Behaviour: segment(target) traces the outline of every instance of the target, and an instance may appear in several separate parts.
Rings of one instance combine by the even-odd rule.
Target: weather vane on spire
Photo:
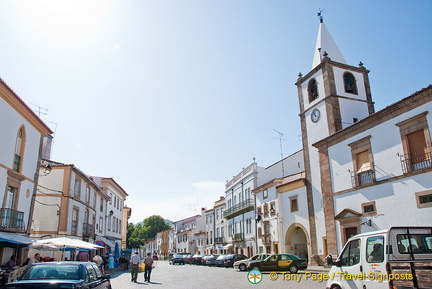
[[[321,23],[323,23],[323,20],[322,11],[319,7],[319,12],[317,14],[318,18],[319,16],[320,22]]]

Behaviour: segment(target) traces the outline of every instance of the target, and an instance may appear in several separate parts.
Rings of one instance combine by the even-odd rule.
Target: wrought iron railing
[[[254,204],[253,199],[249,198],[249,199],[243,201],[229,208],[224,211],[223,215],[225,218],[229,218],[241,213],[244,212],[252,210],[254,208]]]
[[[356,172],[351,172],[351,179],[353,187],[356,187],[374,183],[375,181],[375,177],[374,170],[371,169],[371,170],[364,171],[355,173]]]
[[[243,241],[244,239],[244,234],[242,233],[237,233],[232,235],[233,239],[232,237],[233,241]]]
[[[0,218],[1,226],[5,228],[18,229],[24,230],[25,229],[24,218],[24,212],[23,212],[8,208],[1,208],[0,211]]]
[[[224,243],[224,237],[216,237],[215,239],[215,243]]]
[[[410,173],[414,171],[430,168],[432,167],[432,161],[431,163],[432,155],[432,148],[430,147],[429,147],[427,152],[422,151],[421,153],[412,153],[405,155],[399,155],[403,172],[405,174]]]

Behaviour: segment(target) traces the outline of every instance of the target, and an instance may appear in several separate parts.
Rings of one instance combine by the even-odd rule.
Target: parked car
[[[284,254],[274,254],[270,256],[264,260],[258,260],[249,262],[248,270],[257,269],[261,271],[288,271],[293,274],[298,272],[298,270],[303,270],[307,269],[307,260],[303,259],[291,254],[286,253]]]
[[[215,265],[219,267],[223,267],[224,265],[225,257],[228,255],[222,254],[224,255],[219,255],[215,262]]]
[[[102,273],[95,263],[91,262],[65,261],[60,262],[47,262],[35,263],[29,268],[14,282],[7,283],[4,288],[77,288],[111,289],[110,276],[102,274]]]
[[[187,254],[189,255],[184,255],[183,258],[184,259],[186,264],[192,264],[192,258],[193,254]]]
[[[224,264],[225,267],[233,267],[233,265],[236,261],[243,260],[248,258],[247,256],[240,254],[230,254],[225,257]]]
[[[203,256],[204,255],[198,254],[194,254],[192,257],[192,264],[198,265],[201,264],[201,260]]]
[[[269,258],[270,254],[257,254],[247,259],[240,260],[235,262],[234,263],[233,265],[234,269],[238,269],[241,271],[246,271],[250,261],[261,260],[265,260],[268,256]]]
[[[183,257],[183,255],[179,254],[173,254],[172,259],[169,263],[169,264],[174,265],[177,263],[177,264],[181,264],[185,265],[185,261]]]
[[[217,254],[212,254],[214,255],[210,255],[206,260],[206,265],[208,266],[212,266],[216,265],[216,259],[220,256]]]
[[[203,255],[203,257],[201,259],[201,265],[206,265],[207,259],[212,255]]]

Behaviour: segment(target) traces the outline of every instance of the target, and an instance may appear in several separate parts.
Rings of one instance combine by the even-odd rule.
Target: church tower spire
[[[308,250],[311,266],[319,259],[324,260],[326,254],[337,254],[336,230],[337,232],[331,185],[331,179],[321,179],[322,172],[329,169],[330,163],[327,157],[328,152],[319,150],[314,144],[345,129],[373,113],[374,109],[369,84],[368,71],[361,62],[358,66],[348,65],[345,60],[324,23],[320,12],[320,22],[312,70],[305,75],[300,73],[296,83],[298,90],[304,159],[306,180],[306,192],[308,211],[310,242]]]
[[[323,21],[322,13],[321,11],[317,14],[320,18],[320,24],[316,43],[314,56],[313,61],[312,69],[321,63],[325,53],[334,61],[341,63],[346,64],[346,62],[343,56]]]

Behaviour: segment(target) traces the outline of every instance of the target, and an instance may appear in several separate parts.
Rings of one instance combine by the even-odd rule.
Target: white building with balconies
[[[26,253],[22,249],[32,242],[28,237],[32,223],[33,215],[33,206],[38,188],[39,166],[43,154],[49,155],[49,147],[52,131],[24,102],[1,78],[0,81],[0,135],[0,197],[2,204],[0,211],[0,249],[0,264],[6,263],[13,254],[21,263],[27,258]]]

